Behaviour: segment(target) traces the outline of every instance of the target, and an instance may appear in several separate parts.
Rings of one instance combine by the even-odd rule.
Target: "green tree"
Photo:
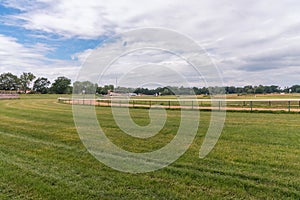
[[[114,85],[104,85],[104,87],[98,87],[96,92],[99,93],[97,94],[107,95],[109,91],[114,91]]]
[[[78,94],[95,94],[96,92],[96,88],[97,90],[98,86],[97,84],[93,84],[93,83],[89,81],[85,81],[81,82],[77,81],[73,83],[73,93]]]
[[[49,92],[49,85],[51,84],[49,80],[48,79],[43,77],[40,77],[34,81],[33,90],[38,93],[45,94]]]
[[[261,85],[258,86],[254,88],[255,94],[261,94],[266,93],[265,88],[267,88]]]
[[[54,82],[51,87],[50,90],[52,93],[59,94],[64,94],[71,93],[71,89],[70,84],[71,86],[71,80],[65,77],[58,77]]]
[[[230,87],[225,87],[225,89],[226,93],[231,94],[233,94],[237,92],[237,91],[236,87],[232,86],[228,86]]]
[[[34,75],[31,73],[30,72],[28,73],[23,72],[23,73],[20,77],[20,83],[21,89],[25,94],[27,90],[30,89],[29,87],[32,81],[36,78],[35,75]]]
[[[254,93],[254,89],[252,85],[247,85],[249,86],[244,86],[244,92],[248,94],[253,94]]]
[[[292,85],[294,86],[290,87],[292,93],[299,93],[300,91],[300,85]]]
[[[270,91],[271,93],[275,93],[280,92],[280,90],[279,86],[273,85],[270,86]]]
[[[20,82],[19,78],[15,75],[14,75],[11,73],[4,73],[0,75],[0,90],[17,90],[19,86]]]

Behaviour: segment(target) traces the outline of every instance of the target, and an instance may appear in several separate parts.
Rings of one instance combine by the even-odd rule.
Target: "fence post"
[[[150,99],[149,106],[150,109],[152,104],[151,100]]]
[[[291,102],[289,100],[288,102],[288,112],[290,112],[291,106]]]
[[[250,101],[251,113],[253,109],[253,103],[254,102]]]
[[[170,99],[169,101],[169,110],[170,108]]]

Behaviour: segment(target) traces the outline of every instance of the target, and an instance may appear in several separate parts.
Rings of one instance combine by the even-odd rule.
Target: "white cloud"
[[[47,32],[53,32],[68,37],[76,36],[86,38],[96,37],[101,35],[110,33],[120,29],[121,28],[132,28],[134,23],[139,23],[144,20],[138,18],[143,16],[145,14],[157,9],[164,8],[169,2],[162,3],[156,0],[151,2],[133,1],[103,1],[85,0],[84,2],[79,0],[71,1],[53,1],[37,0],[35,4],[31,2],[8,1],[6,2],[7,6],[18,8],[24,12],[18,15],[10,16],[10,19],[18,23],[23,22],[22,26],[28,29],[35,30],[41,30]]]
[[[59,60],[50,59],[45,56],[49,51],[53,51],[54,49],[43,44],[39,44],[27,46],[19,43],[15,38],[6,36],[0,34],[0,59],[1,73],[10,72],[18,75],[24,72],[31,72],[38,76],[46,76],[52,80],[58,76],[68,76],[75,79],[75,74],[78,68],[79,63]]]
[[[114,33],[142,27],[161,27],[173,29],[183,33],[193,38],[201,45],[206,48],[208,52],[219,66],[223,72],[225,83],[234,85],[247,84],[266,84],[279,82],[285,84],[297,83],[294,74],[300,67],[300,53],[299,49],[300,43],[300,2],[295,0],[279,1],[270,0],[258,1],[234,1],[224,0],[220,1],[176,0],[154,0],[150,1],[134,0],[121,1],[113,0],[108,1],[82,0],[56,0],[52,1],[48,0],[25,1],[9,0],[5,5],[21,9],[22,13],[11,16],[6,16],[6,23],[16,24],[27,29],[43,31],[60,35],[67,38],[75,37],[86,38],[93,38]],[[283,80],[278,80],[279,76],[276,75],[279,69],[287,71]],[[40,59],[40,54],[34,54],[32,61]],[[79,60],[83,60],[89,50],[83,53]],[[80,52],[75,56],[81,56]],[[14,62],[13,59],[6,62]],[[274,80],[271,79],[274,74]]]

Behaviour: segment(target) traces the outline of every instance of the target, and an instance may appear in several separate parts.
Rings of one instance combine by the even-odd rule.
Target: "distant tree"
[[[233,94],[237,92],[237,91],[236,87],[232,86],[228,87],[225,87],[225,90],[227,94]]]
[[[244,93],[244,89],[241,87],[237,87],[236,89],[236,93],[239,94],[240,94]]]
[[[254,89],[252,85],[249,85],[244,87],[244,92],[248,94],[253,94],[254,93]]]
[[[73,93],[78,94],[95,94],[96,92],[97,87],[98,89],[98,85],[93,83],[89,81],[85,81],[81,82],[77,81],[73,83]]]
[[[14,75],[11,73],[4,73],[0,75],[0,90],[18,90],[20,82],[19,78],[15,75]]]
[[[34,75],[31,73],[30,72],[28,73],[22,72],[24,73],[20,76],[19,80],[20,78],[20,83],[21,89],[25,94],[27,90],[30,89],[29,87],[32,81],[36,78],[35,75]]]
[[[38,93],[45,94],[49,92],[49,85],[51,84],[49,80],[48,79],[43,77],[40,77],[34,81],[33,90]]]
[[[261,94],[266,93],[265,88],[264,86],[260,85],[256,87],[254,87],[254,90],[255,94]]]
[[[65,77],[58,77],[54,82],[51,87],[50,89],[51,93],[60,94],[64,94],[71,93],[71,89],[72,90],[70,86],[71,84],[71,80]]]
[[[270,88],[270,92],[272,93],[276,93],[280,92],[280,90],[279,86],[273,85],[271,85]]]
[[[300,85],[293,85],[293,86],[288,89],[290,89],[292,93],[299,93],[300,91]]]
[[[163,95],[174,95],[173,91],[169,88],[171,87],[166,87],[162,88],[162,91],[160,91],[160,94]]]
[[[130,88],[117,86],[119,87],[115,88],[114,89],[115,92],[130,93],[135,93],[133,92],[137,89],[133,88]]]
[[[147,88],[136,88],[134,91],[134,93],[138,94],[151,95],[155,94],[155,91],[150,90]]]
[[[107,95],[109,91],[114,91],[114,85],[104,85],[103,87],[99,87],[97,88],[97,92],[98,94]]]

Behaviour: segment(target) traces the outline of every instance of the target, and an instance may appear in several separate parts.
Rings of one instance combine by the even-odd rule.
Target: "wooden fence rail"
[[[256,111],[254,110],[263,111],[279,111],[296,112],[300,112],[300,99],[134,99],[136,98],[130,99],[112,98],[102,99],[74,98],[59,98],[58,101],[62,103],[75,104],[91,105],[100,106],[108,106],[131,107],[156,108],[161,107],[161,108],[176,109],[193,109],[226,110],[241,110]]]
[[[19,98],[19,94],[13,93],[10,94],[0,93],[0,99],[15,99]]]

